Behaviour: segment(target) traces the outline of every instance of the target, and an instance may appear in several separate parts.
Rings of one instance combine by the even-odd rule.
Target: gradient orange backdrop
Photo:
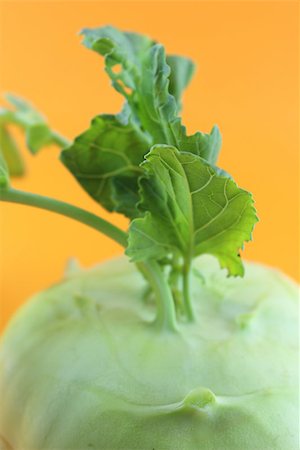
[[[81,28],[111,24],[124,29],[146,33],[165,44],[168,52],[188,55],[197,62],[198,71],[184,98],[184,121],[191,133],[197,130],[208,131],[216,123],[221,127],[224,144],[219,164],[234,176],[241,186],[253,192],[261,221],[256,228],[253,242],[246,246],[243,257],[278,267],[294,278],[298,277],[298,123],[298,2],[158,2],[101,2],[48,2],[6,1],[1,3],[1,91],[13,92],[31,100],[48,118],[53,127],[71,139],[88,127],[91,118],[100,112],[117,112],[123,100],[113,90],[103,70],[103,62],[100,57],[82,47],[77,33]],[[29,296],[61,278],[68,258],[72,256],[77,258],[83,266],[88,266],[121,253],[121,249],[107,238],[84,226],[54,214],[16,205],[1,205],[1,304],[2,324],[6,323],[16,309]],[[26,178],[14,181],[14,187],[55,197],[81,206],[105,217],[109,216],[85,194],[57,160],[58,149],[50,148],[33,157],[26,153],[23,145],[28,170]],[[126,220],[115,214],[111,220],[126,229]],[[23,143],[22,135],[18,135],[19,142]]]

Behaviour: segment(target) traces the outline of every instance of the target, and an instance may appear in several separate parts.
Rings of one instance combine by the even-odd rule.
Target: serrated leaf
[[[99,53],[105,57],[106,69],[117,91],[121,92],[127,100],[121,113],[115,116],[103,115],[96,118],[89,129],[78,137],[72,146],[62,152],[62,161],[88,193],[98,202],[108,210],[121,212],[131,218],[136,216],[138,212],[136,206],[139,200],[138,187],[138,177],[143,173],[139,165],[153,143],[175,143],[179,149],[193,152],[215,161],[221,142],[220,134],[216,126],[210,134],[198,133],[189,137],[177,116],[181,94],[191,79],[194,68],[192,61],[180,56],[169,56],[167,64],[164,48],[147,37],[133,33],[124,33],[109,26],[96,29],[83,31],[85,45]],[[169,68],[173,68],[173,74]]]
[[[211,134],[197,133],[191,136],[187,136],[185,127],[181,123],[178,113],[180,108],[180,97],[183,90],[189,82],[193,72],[193,66],[190,60],[180,57],[166,57],[164,47],[144,36],[132,33],[121,32],[110,26],[91,30],[83,30],[84,44],[89,48],[101,54],[105,58],[106,70],[112,80],[113,85],[126,99],[131,110],[133,120],[140,124],[142,130],[150,135],[152,144],[168,144],[176,146],[180,151],[188,151],[203,157],[214,164],[220,148],[221,140],[218,129],[214,128]],[[118,71],[113,70],[119,66]],[[172,74],[171,67],[175,73]]]
[[[186,88],[190,82],[195,71],[195,66],[192,60],[188,58],[177,55],[167,55],[166,58],[167,65],[170,67],[169,84],[169,93],[175,97],[179,109],[182,109],[181,99],[183,92]]]
[[[239,188],[232,179],[219,174],[218,170],[203,159],[193,154],[180,152],[176,148],[168,146],[155,146],[146,157],[146,161],[143,166],[148,176],[141,179],[140,184],[142,201],[139,206],[144,213],[144,217],[133,220],[130,227],[127,253],[135,262],[153,258],[160,259],[172,254],[176,254],[189,259],[201,254],[210,254],[217,257],[222,267],[227,268],[229,275],[243,275],[243,268],[239,255],[239,250],[243,247],[243,243],[250,240],[253,227],[257,220],[251,194]]]
[[[71,146],[63,151],[61,155],[61,160],[85,190],[98,202],[108,210],[121,212],[130,217],[136,216],[138,212],[136,208],[139,199],[137,182],[138,178],[143,172],[139,166],[150,147],[147,138],[132,124],[126,122],[126,113],[121,116],[103,115],[94,118],[89,129],[78,137]]]

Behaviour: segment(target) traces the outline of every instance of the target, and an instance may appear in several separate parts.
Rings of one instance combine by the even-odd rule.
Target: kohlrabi
[[[209,133],[187,134],[179,116],[182,92],[193,74],[193,64],[188,58],[166,55],[163,47],[147,37],[105,27],[83,31],[85,45],[103,56],[113,87],[125,97],[124,107],[118,115],[101,114],[93,119],[89,128],[71,143],[49,128],[45,119],[23,100],[9,96],[14,108],[0,110],[1,151],[0,180],[0,200],[29,205],[62,214],[94,228],[115,240],[124,248],[127,256],[90,270],[70,269],[61,283],[34,297],[12,320],[1,341],[0,366],[0,440],[4,449],[29,450],[298,450],[297,417],[297,286],[276,270],[247,262],[245,275],[239,252],[245,242],[250,240],[256,217],[251,194],[239,187],[230,175],[215,165],[221,145],[221,137],[217,126]],[[90,196],[108,210],[125,214],[130,222],[128,234],[97,216],[67,203],[11,188],[9,175],[21,175],[23,164],[9,127],[12,122],[24,129],[28,146],[33,154],[50,143],[62,147],[61,161]]]

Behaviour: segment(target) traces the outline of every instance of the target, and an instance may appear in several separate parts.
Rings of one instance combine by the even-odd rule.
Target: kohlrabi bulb
[[[297,419],[297,350],[295,346],[297,331],[297,286],[274,269],[247,263],[245,278],[228,278],[212,257],[200,257],[195,264],[192,291],[196,320],[192,323],[178,320],[178,332],[156,329],[153,323],[156,308],[151,295],[147,297],[143,277],[123,258],[90,270],[83,271],[37,295],[17,314],[2,338],[0,386],[1,403],[0,428],[4,448],[19,450],[287,450],[298,450]]]

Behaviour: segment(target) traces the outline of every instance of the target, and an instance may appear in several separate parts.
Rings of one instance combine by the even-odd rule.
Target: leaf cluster
[[[94,118],[89,129],[76,138],[73,144],[62,152],[61,159],[85,190],[106,209],[123,213],[130,218],[129,244],[126,252],[134,262],[155,259],[161,261],[174,261],[180,259],[188,265],[192,258],[203,253],[214,254],[231,275],[241,275],[244,270],[238,253],[244,242],[249,240],[256,217],[251,194],[239,188],[225,172],[215,167],[221,144],[221,137],[218,127],[214,126],[210,133],[198,132],[189,136],[180,118],[182,95],[194,72],[194,65],[189,58],[166,54],[163,46],[144,36],[120,31],[110,26],[91,30],[87,29],[82,32],[84,45],[104,57],[105,69],[111,80],[113,86],[124,98],[125,102],[121,113],[116,115],[101,115]]]
[[[218,127],[214,126],[210,133],[198,132],[189,136],[180,117],[183,91],[188,85],[194,72],[194,64],[189,58],[175,55],[166,55],[164,47],[146,36],[121,31],[109,26],[95,29],[86,29],[82,31],[84,45],[104,57],[105,69],[111,80],[113,86],[124,98],[124,106],[119,114],[101,114],[93,119],[88,129],[78,136],[72,144],[65,146],[64,140],[51,130],[42,116],[23,100],[10,96],[9,101],[15,106],[14,110],[4,109],[0,110],[1,158],[0,183],[3,188],[9,186],[8,173],[17,175],[23,172],[23,166],[16,146],[6,125],[12,123],[24,128],[28,148],[35,154],[41,147],[55,143],[64,147],[60,159],[87,193],[103,207],[109,211],[122,213],[130,219],[127,255],[135,262],[154,260],[173,269],[180,267],[189,267],[194,256],[206,253],[214,255],[230,275],[243,275],[243,267],[239,254],[244,242],[250,240],[253,227],[257,220],[251,194],[239,188],[227,173],[215,166],[222,141]]]

